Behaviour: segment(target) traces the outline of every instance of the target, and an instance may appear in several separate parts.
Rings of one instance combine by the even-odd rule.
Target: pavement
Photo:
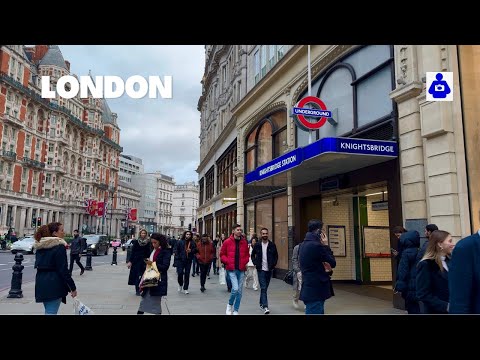
[[[78,298],[98,315],[136,315],[141,298],[135,295],[135,287],[127,285],[129,271],[126,266],[126,252],[119,250],[117,260],[118,265],[111,265],[112,254],[108,255],[110,262],[106,264],[94,266],[92,271],[85,271],[84,275],[80,276],[80,270],[76,264],[74,268],[73,278],[77,286]],[[168,295],[162,303],[163,314],[180,315],[204,314],[213,315],[225,315],[225,310],[229,295],[226,285],[219,285],[218,280],[218,275],[213,275],[213,271],[205,286],[207,290],[201,294],[198,275],[190,279],[189,294],[177,293],[176,269],[171,266],[168,272]],[[393,308],[392,301],[366,295],[369,292],[357,292],[359,285],[334,283],[335,296],[325,302],[325,314],[405,314],[405,311]],[[0,314],[43,314],[44,310],[43,305],[35,302],[34,295],[35,282],[22,284],[23,297],[18,299],[7,297],[9,289],[0,292]],[[268,296],[270,315],[303,315],[303,311],[295,310],[292,305],[292,287],[281,280],[273,278],[268,289]],[[251,289],[244,289],[240,309],[240,315],[261,315],[265,316],[259,306],[260,291],[255,291]],[[73,302],[71,297],[67,295],[67,304],[61,304],[59,314],[66,315],[73,315]]]

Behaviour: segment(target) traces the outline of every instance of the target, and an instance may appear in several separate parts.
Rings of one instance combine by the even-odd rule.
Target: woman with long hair
[[[77,296],[76,286],[70,274],[67,264],[66,243],[63,238],[65,235],[63,225],[58,222],[52,222],[47,225],[43,225],[38,228],[34,236],[36,241],[34,245],[36,250],[35,267],[37,269],[35,287],[35,299],[37,303],[43,302],[45,311],[45,315],[57,315],[61,302],[66,303],[66,295],[70,292],[72,297]]]
[[[144,272],[146,268],[145,264],[144,259],[149,257],[151,251],[150,246],[150,240],[147,232],[145,229],[141,229],[139,233],[139,238],[132,241],[132,246],[131,255],[127,266],[130,270],[128,282],[128,285],[135,285],[136,295],[141,296],[139,286],[140,279]]]
[[[440,230],[436,230],[431,233],[425,254],[417,266],[416,287],[416,296],[421,303],[422,313],[427,314],[444,314],[448,313],[449,305],[448,264],[454,246],[452,238],[448,232]]]
[[[170,265],[172,250],[165,236],[158,233],[153,233],[150,238],[151,247],[147,246],[151,251],[147,259],[144,259],[146,265],[151,265],[155,263],[157,268],[160,273],[160,280],[157,286],[151,287],[140,288],[142,299],[137,314],[144,314],[145,312],[159,315],[162,313],[161,304],[161,300],[162,296],[167,296],[168,280],[167,271]]]

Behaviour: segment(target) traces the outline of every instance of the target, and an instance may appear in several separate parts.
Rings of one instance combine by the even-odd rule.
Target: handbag
[[[155,262],[154,263],[153,261],[151,265],[147,265],[146,269],[140,281],[139,287],[141,288],[158,286],[158,285],[160,281],[160,273]]]
[[[219,282],[221,285],[225,285],[226,283],[226,272],[224,268],[222,266],[219,271]]]
[[[73,300],[74,314],[77,315],[93,315],[94,313],[91,309],[79,300],[76,296]]]
[[[292,269],[285,274],[283,281],[287,283],[288,284],[293,286],[294,275],[295,276],[296,276],[296,272]]]

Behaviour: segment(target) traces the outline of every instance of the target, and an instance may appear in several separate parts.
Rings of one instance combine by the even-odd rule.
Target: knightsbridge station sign
[[[298,148],[279,157],[269,162],[246,174],[245,179],[246,184],[262,180],[293,168],[299,166],[302,162],[327,153],[367,155],[376,156],[392,157],[393,158],[398,156],[398,143],[391,141],[381,141],[365,139],[339,138],[328,137],[319,140],[302,148]]]

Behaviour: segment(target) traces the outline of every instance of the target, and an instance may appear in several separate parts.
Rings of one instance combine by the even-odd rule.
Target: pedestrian
[[[192,277],[195,277],[195,275],[199,275],[200,268],[196,258],[197,257],[193,256],[192,261]],[[199,234],[193,234],[192,237],[196,247],[198,247],[200,241],[200,237]]]
[[[439,230],[436,224],[427,224],[425,228],[424,233],[427,240],[422,244],[418,252],[417,257],[417,264],[420,262],[424,255],[429,242],[430,236],[433,231]]]
[[[167,270],[169,269],[172,252],[172,250],[165,236],[158,233],[153,233],[150,237],[150,245],[146,246],[151,250],[148,259],[144,259],[146,265],[151,265],[155,263],[157,268],[160,273],[160,280],[157,286],[151,287],[145,287],[140,289],[142,298],[137,313],[139,315],[146,313],[161,315],[162,311],[161,304],[162,296],[167,297],[168,281]]]
[[[195,255],[198,263],[200,267],[200,283],[201,287],[200,289],[202,293],[206,290],[205,288],[205,284],[208,272],[212,263],[215,252],[215,250],[212,242],[207,234],[203,234],[200,241],[197,246],[197,251]]]
[[[323,230],[323,223],[321,220],[313,219],[308,222],[308,230],[303,243],[299,250],[299,258],[300,268],[302,275],[302,285],[299,299],[303,301],[305,305],[305,314],[324,314],[324,304],[327,299],[334,295],[330,275],[331,269],[336,267],[336,261],[332,251],[328,245],[328,240],[327,236]]]
[[[197,250],[196,245],[192,238],[193,236],[192,232],[187,230],[184,233],[181,239],[177,242],[176,247],[174,251],[174,266],[177,270],[178,292],[182,291],[182,287],[185,294],[189,294],[188,288],[189,288],[190,269],[191,269],[194,256]]]
[[[399,239],[400,241],[400,236],[407,231],[403,226],[396,226],[391,230],[394,235],[398,240],[397,249],[391,248],[391,252],[393,256],[397,261],[397,268],[400,260],[402,250],[401,246]]]
[[[480,314],[480,230],[472,235],[462,239],[456,244],[452,254],[452,258],[449,264],[449,313],[454,314]]]
[[[70,244],[70,254],[69,273],[72,274],[74,263],[75,261],[81,270],[80,275],[83,275],[85,269],[81,262],[82,253],[86,248],[86,239],[79,237],[79,230],[74,230],[74,237]]]
[[[139,285],[140,279],[144,272],[146,268],[144,259],[150,255],[150,240],[147,231],[143,228],[139,233],[139,238],[132,240],[131,253],[127,266],[130,270],[128,282],[128,285],[135,285],[136,295],[139,296],[141,295]]]
[[[302,274],[300,269],[299,256],[299,250],[301,242],[294,247],[292,255],[292,264],[294,272],[293,281],[293,305],[296,310],[300,309],[299,302],[298,304],[302,283]]]
[[[70,292],[72,298],[77,296],[76,286],[68,270],[67,264],[66,243],[63,237],[65,236],[63,224],[57,222],[53,222],[39,227],[34,236],[36,241],[34,245],[36,251],[34,268],[37,270],[35,282],[35,299],[37,303],[43,303],[45,311],[45,315],[57,315],[61,302],[66,303],[66,295]]]
[[[224,241],[220,251],[220,258],[222,263],[225,264],[226,276],[230,278],[232,286],[229,300],[226,309],[226,314],[231,315],[233,310],[233,315],[238,315],[242,296],[243,282],[247,265],[249,258],[248,244],[246,238],[242,233],[242,229],[240,225],[236,224],[233,228],[232,235]]]
[[[269,238],[269,230],[265,227],[261,229],[261,241],[255,244],[252,251],[251,258],[257,270],[260,287],[260,294],[259,305],[264,314],[269,314],[270,312],[268,305],[268,298],[267,293],[271,278],[273,274],[273,271],[278,261],[278,252],[276,246]]]
[[[449,284],[448,277],[449,267],[448,265],[454,246],[451,235],[447,231],[435,230],[429,234],[429,242],[425,253],[421,260],[417,265],[416,286],[416,296],[420,305],[421,313],[428,314],[444,314],[448,313],[449,307]]]
[[[412,231],[408,231],[402,234],[400,238],[400,243],[403,250],[400,256],[394,292],[400,292],[405,302],[405,307],[409,315],[410,314],[420,314],[420,309],[416,293],[416,268],[417,262],[416,262],[418,250],[420,243],[420,236],[418,232],[414,230]]]
[[[212,262],[212,266],[214,271],[214,275],[218,275],[218,271],[217,262],[218,261],[217,256],[218,252],[217,250],[220,239],[219,235],[217,234],[216,238],[212,241],[215,251],[214,257]]]
[[[253,249],[253,248],[257,242],[257,238],[256,237],[252,237],[250,242],[252,243],[248,244],[250,257],[249,256],[249,261],[247,264],[247,272],[245,278],[245,288],[250,288],[249,284],[252,283],[252,286],[253,290],[258,291],[259,282],[258,277],[258,273],[256,267],[253,262],[251,256]]]

